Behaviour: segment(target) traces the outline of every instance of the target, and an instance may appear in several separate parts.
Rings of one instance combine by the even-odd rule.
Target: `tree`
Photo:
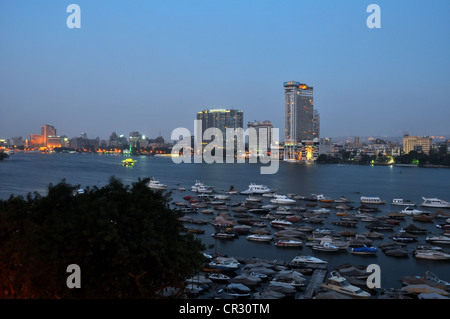
[[[4,298],[157,298],[160,290],[166,287],[182,287],[187,277],[191,276],[204,263],[201,252],[204,248],[200,241],[189,234],[182,234],[183,226],[179,220],[182,215],[180,211],[170,209],[169,204],[170,197],[162,192],[150,190],[146,185],[149,179],[140,179],[131,186],[127,186],[113,176],[107,185],[101,188],[88,188],[84,194],[74,195],[73,190],[77,188],[63,181],[54,186],[50,184],[47,196],[34,195],[28,194],[27,198],[11,196],[8,200],[0,202],[0,296]],[[66,279],[71,274],[66,271],[69,264],[78,264],[81,269],[81,288],[68,289]]]

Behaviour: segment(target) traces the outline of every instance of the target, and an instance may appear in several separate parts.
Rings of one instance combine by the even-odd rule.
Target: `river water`
[[[194,195],[189,189],[197,179],[209,185],[214,185],[217,192],[224,192],[232,186],[239,191],[247,189],[250,183],[263,184],[274,190],[279,194],[295,194],[305,196],[315,193],[319,193],[331,198],[345,196],[353,201],[352,205],[356,207],[360,205],[360,196],[377,196],[386,201],[387,205],[380,205],[381,212],[373,213],[377,217],[402,209],[389,204],[393,198],[402,198],[411,200],[420,204],[423,197],[435,197],[450,201],[450,169],[406,167],[344,165],[328,164],[324,165],[281,162],[277,174],[261,175],[259,164],[176,164],[168,157],[133,156],[138,161],[134,167],[125,167],[120,164],[125,157],[114,155],[78,154],[49,154],[17,152],[5,160],[0,162],[0,199],[6,199],[11,195],[25,195],[30,192],[46,194],[49,183],[56,184],[65,178],[68,183],[84,187],[96,185],[100,187],[108,183],[109,178],[113,175],[128,184],[143,178],[152,176],[167,186],[172,192],[173,201],[180,201],[185,195]],[[419,260],[413,257],[412,252],[418,244],[425,244],[426,235],[419,235],[417,242],[408,244],[409,256],[405,258],[386,256],[381,250],[374,256],[357,256],[347,252],[332,253],[324,252],[319,253],[306,246],[294,249],[278,248],[271,243],[262,243],[247,241],[244,236],[232,241],[216,240],[210,236],[215,230],[211,224],[218,212],[213,215],[200,214],[189,214],[195,219],[206,219],[208,224],[195,227],[205,229],[205,234],[197,235],[211,251],[238,257],[255,257],[272,260],[276,259],[288,262],[298,255],[312,255],[328,261],[329,268],[347,263],[358,265],[378,264],[381,268],[381,288],[401,288],[400,279],[405,276],[422,276],[428,269],[444,280],[450,281],[450,261]],[[436,219],[427,223],[414,221],[408,216],[390,231],[384,232],[384,239],[374,239],[373,246],[392,240],[387,237],[404,227],[413,224],[429,231],[428,235],[442,233],[436,224],[443,223],[444,219]],[[357,228],[347,228],[330,224],[340,218],[332,208],[323,224],[313,226],[319,228],[333,228],[337,231],[349,229],[359,232],[367,232],[366,223],[359,222]],[[233,195],[231,201],[241,201],[245,199],[245,195]],[[298,206],[305,206],[305,202],[298,199]],[[178,187],[186,187],[188,191],[179,191]],[[267,205],[271,199],[267,198],[263,202]],[[447,252],[450,246],[442,246]],[[428,212],[438,209],[427,208]]]

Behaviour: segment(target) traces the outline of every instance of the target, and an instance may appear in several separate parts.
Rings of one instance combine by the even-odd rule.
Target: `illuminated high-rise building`
[[[285,94],[285,140],[289,140],[299,142],[303,140],[311,140],[314,138],[313,117],[313,87],[301,83],[296,81],[290,81],[288,82],[284,82]]]
[[[317,113],[316,118],[316,122],[314,122],[314,112],[313,91],[313,87],[301,83],[296,81],[283,82],[285,90],[285,133],[284,156],[284,160],[289,161],[301,161],[302,155],[300,150],[302,141],[310,141],[319,136],[318,125],[315,129],[314,123],[319,124],[320,120]]]
[[[54,126],[48,125],[42,125],[41,128],[41,134],[43,138],[44,144],[45,145],[47,145],[49,136],[50,137],[56,137],[56,129]]]

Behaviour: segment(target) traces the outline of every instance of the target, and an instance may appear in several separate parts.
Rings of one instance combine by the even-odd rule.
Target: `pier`
[[[306,291],[302,299],[311,299],[313,296],[314,291],[323,283],[327,273],[327,268],[325,267],[323,268],[316,268],[313,273],[310,281],[306,289]]]

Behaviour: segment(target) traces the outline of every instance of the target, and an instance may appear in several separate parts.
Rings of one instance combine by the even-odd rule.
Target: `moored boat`
[[[361,198],[360,199],[362,204],[385,204],[385,201],[380,199],[380,197],[375,197],[361,196]]]
[[[426,207],[443,208],[450,208],[450,202],[445,201],[441,199],[435,198],[428,198],[422,197],[423,201],[422,206]]]
[[[331,277],[327,279],[326,283],[321,285],[322,288],[329,290],[335,291],[351,297],[361,299],[368,299],[371,295],[367,292],[356,286],[350,284],[346,278],[340,275],[336,272],[331,272]]]
[[[374,255],[378,252],[377,248],[373,247],[369,247],[364,245],[364,246],[359,247],[355,247],[351,249],[351,251],[353,254],[360,255]]]

